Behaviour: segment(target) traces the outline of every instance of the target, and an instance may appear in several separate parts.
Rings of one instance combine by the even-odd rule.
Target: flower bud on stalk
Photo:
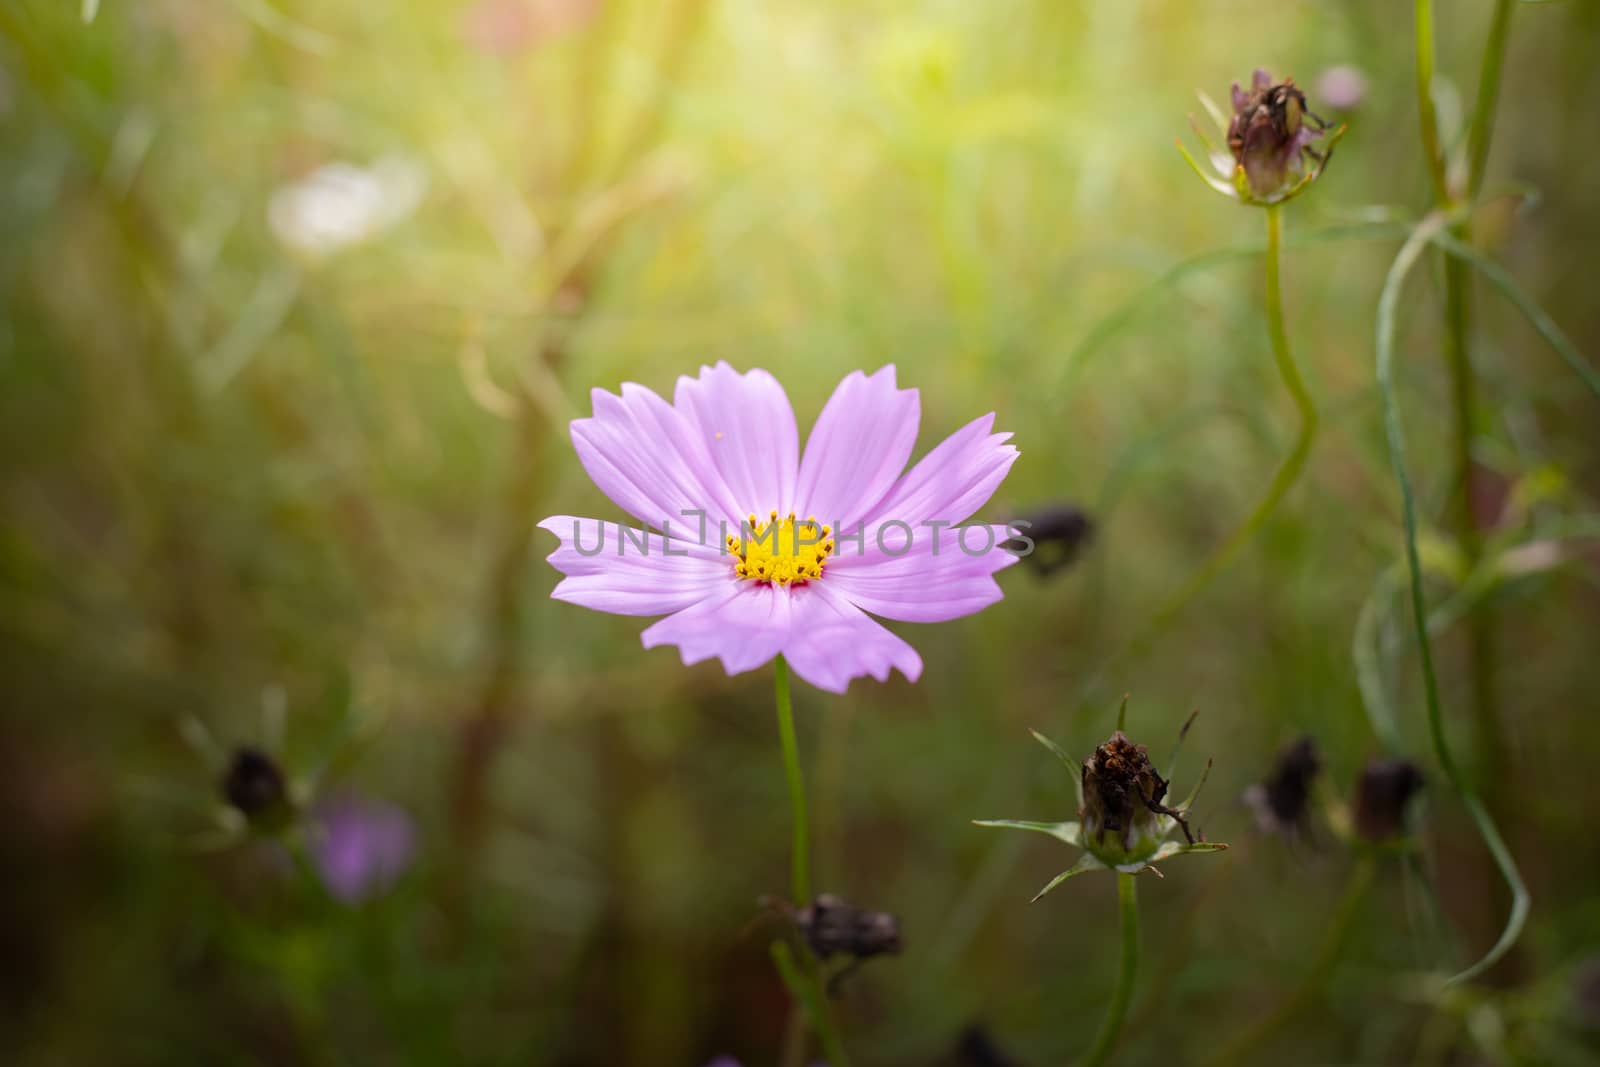
[[[1159,774],[1145,747],[1130,740],[1120,728],[1086,760],[1079,764],[1055,743],[1037,732],[1033,735],[1069,767],[1077,771],[1080,794],[1079,821],[1053,823],[1012,820],[974,820],[980,826],[1029,830],[1044,833],[1085,851],[1076,864],[1050,882],[1033,900],[1040,898],[1068,879],[1086,871],[1106,869],[1128,874],[1160,872],[1153,864],[1179,855],[1225,850],[1226,844],[1206,841],[1190,832],[1188,814],[1205,778],[1204,774],[1189,796],[1173,807],[1165,804],[1169,783]],[[1171,839],[1181,829],[1183,841]]]
[[[244,746],[235,752],[222,783],[222,790],[225,800],[246,818],[252,829],[274,834],[283,829],[292,821],[293,811],[287,780],[278,765],[262,750]]]
[[[1313,785],[1322,768],[1320,753],[1314,739],[1308,735],[1300,737],[1280,750],[1270,773],[1263,781],[1246,791],[1244,799],[1254,812],[1260,829],[1264,832],[1296,838],[1306,829]]]
[[[1306,94],[1290,79],[1275,83],[1265,70],[1256,70],[1248,90],[1235,83],[1231,91],[1232,115],[1227,117],[1207,94],[1198,94],[1227,150],[1222,152],[1192,115],[1190,123],[1204,145],[1213,173],[1208,173],[1180,143],[1180,149],[1196,173],[1217,192],[1243,203],[1263,206],[1284,202],[1302,193],[1325,170],[1333,149],[1348,127],[1333,127],[1307,108]]]

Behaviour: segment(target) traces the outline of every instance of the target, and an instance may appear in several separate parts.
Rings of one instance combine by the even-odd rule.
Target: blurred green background
[[[844,372],[893,362],[922,396],[922,449],[989,409],[1023,454],[987,513],[998,520],[1066,499],[1093,515],[1097,536],[1073,568],[1046,580],[1014,567],[999,605],[950,625],[898,626],[928,664],[920,683],[857,681],[845,698],[797,689],[822,887],[900,916],[906,953],[867,965],[837,1007],[859,1064],[1059,1064],[1085,1049],[1108,999],[1116,954],[1113,879],[1084,878],[1026,906],[1072,855],[1054,842],[973,829],[971,817],[1070,818],[1073,784],[1026,728],[1087,756],[1130,692],[1130,731],[1160,757],[1191,709],[1201,709],[1175,789],[1216,759],[1196,825],[1234,848],[1143,881],[1144,970],[1121,1062],[1191,1064],[1281,1002],[1310,967],[1353,862],[1327,829],[1293,844],[1259,834],[1240,796],[1299,733],[1320,739],[1330,793],[1348,795],[1362,760],[1382,754],[1359,685],[1394,704],[1404,753],[1429,773],[1416,858],[1387,860],[1325,988],[1260,1063],[1596,1063],[1600,934],[1598,551],[1577,539],[1600,497],[1596,401],[1494,288],[1476,284],[1478,514],[1505,572],[1475,607],[1493,635],[1498,738],[1473,727],[1462,626],[1441,626],[1436,645],[1451,736],[1506,832],[1535,898],[1529,931],[1487,982],[1443,995],[1428,980],[1478,957],[1500,928],[1506,900],[1479,840],[1431,759],[1398,564],[1402,534],[1374,377],[1374,305],[1404,226],[1431,202],[1417,131],[1410,6],[1396,2],[516,0],[374,4],[331,0],[5,0],[0,7],[0,641],[0,1049],[8,1063],[377,1063],[702,1064],[719,1054],[775,1063],[788,1004],[766,955],[784,925],[755,904],[788,885],[788,818],[767,670],[737,677],[638,646],[641,623],[552,602],[545,514],[617,515],[585,478],[565,434],[591,389],[633,380],[659,390],[717,358],[775,372],[807,425]],[[1591,356],[1600,346],[1593,249],[1600,234],[1600,5],[1518,4],[1488,184],[1538,194],[1488,199],[1474,236]],[[1318,113],[1352,126],[1322,182],[1286,209],[1289,332],[1325,419],[1307,475],[1248,550],[1140,655],[1112,658],[1251,507],[1292,441],[1295,416],[1273,370],[1261,308],[1262,213],[1217,199],[1190,175],[1175,148],[1200,86],[1219,99],[1257,65],[1297,77]],[[350,905],[319,896],[270,843],[229,840],[219,784],[228,750],[264,746],[292,777],[402,805],[416,823],[417,859],[387,891]],[[1450,560],[1451,423],[1433,256],[1403,299],[1398,371],[1428,552]],[[1438,96],[1448,141],[1470,108],[1490,2],[1442,5]],[[1318,78],[1340,64],[1365,76],[1365,95],[1344,109],[1322,102]],[[980,1057],[974,1026],[1007,1057]]]

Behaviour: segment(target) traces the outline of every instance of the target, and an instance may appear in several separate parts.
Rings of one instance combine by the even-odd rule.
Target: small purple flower
[[[962,525],[991,498],[1018,454],[1005,433],[994,433],[992,412],[959,429],[906,471],[919,430],[920,404],[917,390],[897,388],[894,366],[844,377],[816,421],[802,455],[794,412],[780,383],[763,369],[740,373],[723,362],[694,378],[680,377],[671,403],[639,384],[623,384],[620,396],[593,390],[594,415],[570,424],[578,458],[599,489],[642,524],[638,530],[592,519],[556,515],[538,524],[562,540],[548,561],[564,575],[552,597],[615,615],[667,616],[642,632],[644,646],[676,645],[686,666],[716,656],[730,675],[752,670],[782,654],[799,676],[820,689],[843,693],[852,679],[867,675],[886,682],[892,667],[914,682],[923,668],[917,650],[867,615],[909,622],[939,622],[978,612],[1003,597],[993,574],[1019,558],[1003,547],[1010,533],[1003,525]]]
[[[351,794],[338,794],[320,803],[312,814],[312,847],[316,866],[330,894],[346,904],[357,904],[388,890],[410,865],[416,852],[415,827],[409,815],[396,805]]]

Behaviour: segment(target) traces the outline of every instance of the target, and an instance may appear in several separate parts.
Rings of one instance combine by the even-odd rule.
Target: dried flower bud
[[[1295,835],[1303,829],[1308,812],[1312,786],[1321,769],[1321,759],[1315,740],[1308,735],[1291,742],[1278,753],[1272,770],[1266,779],[1246,792],[1245,799],[1255,812],[1259,827],[1266,832]]]
[[[223,794],[228,803],[246,816],[253,827],[273,829],[286,822],[291,809],[286,781],[279,767],[266,753],[252,747],[243,747],[236,751],[222,783]]]
[[[1077,771],[1080,805],[1078,820],[1063,822],[1012,820],[973,820],[978,826],[1018,829],[1045,834],[1085,851],[1074,865],[1054,878],[1032,899],[1036,901],[1072,877],[1094,870],[1110,870],[1130,874],[1161,871],[1154,864],[1175,856],[1226,850],[1227,844],[1196,839],[1189,828],[1188,815],[1210,768],[1210,764],[1187,798],[1174,807],[1164,803],[1169,783],[1159,775],[1144,746],[1131,742],[1121,729],[1126,709],[1125,702],[1117,731],[1081,765],[1053,741],[1034,730],[1033,736],[1067,766]],[[1176,830],[1182,830],[1184,841],[1168,840]],[[1187,723],[1180,733],[1180,744],[1188,729]]]
[[[1068,566],[1076,559],[1080,551],[1093,537],[1094,523],[1079,506],[1064,502],[1042,508],[1014,521],[1011,526],[1019,535],[1006,541],[1002,547],[1021,556],[1033,572],[1042,578]]]
[[[1406,832],[1406,812],[1410,801],[1425,783],[1424,775],[1415,764],[1403,759],[1371,761],[1363,770],[1358,784],[1355,805],[1355,825],[1359,836],[1370,843],[1379,844],[1404,836]]]
[[[1242,202],[1262,205],[1280,203],[1299,194],[1322,173],[1345,127],[1332,128],[1308,108],[1305,95],[1290,78],[1276,84],[1265,70],[1255,71],[1249,91],[1234,83],[1231,94],[1232,114],[1228,118],[1206,94],[1199,96],[1226,143],[1226,152],[1219,151],[1197,121],[1192,123],[1205,146],[1215,174],[1208,174],[1185,149],[1184,154],[1193,169],[1217,191]]]
[[[1002,1051],[989,1031],[980,1023],[971,1023],[963,1030],[958,1040],[954,1056],[955,1063],[961,1067],[1018,1067],[1016,1061]]]
[[[841,982],[867,960],[880,955],[898,955],[902,949],[898,920],[893,914],[858,908],[836,894],[820,894],[810,904],[797,908],[787,909],[801,937],[818,960],[824,963],[836,956],[849,957],[849,962],[829,979],[828,988],[830,995],[836,995]]]
[[[1275,85],[1265,70],[1257,70],[1248,93],[1235,84],[1232,89],[1233,115],[1228,132],[1228,144],[1235,160],[1244,169],[1253,194],[1259,199],[1268,200],[1281,196],[1305,172],[1307,159],[1320,166],[1325,159],[1310,147],[1312,142],[1322,136],[1322,121],[1307,111],[1305,94],[1289,79]]]
[[[1085,762],[1083,773],[1084,810],[1083,820],[1085,847],[1092,851],[1097,849],[1113,856],[1120,852],[1131,858],[1153,852],[1159,839],[1157,819],[1161,813],[1160,804],[1167,792],[1168,784],[1156,771],[1145,746],[1133,743],[1119,730]]]
[[[839,955],[865,958],[886,954],[897,954],[902,950],[897,919],[892,914],[857,908],[846,900],[833,894],[819,894],[811,904],[795,909],[793,919],[803,938],[820,961]]]

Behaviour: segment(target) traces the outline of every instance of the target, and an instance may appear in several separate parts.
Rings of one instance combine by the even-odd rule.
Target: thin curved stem
[[[1281,268],[1282,225],[1280,204],[1266,206],[1267,234],[1265,261],[1265,310],[1275,366],[1299,413],[1300,425],[1293,447],[1262,497],[1246,518],[1153,616],[1143,639],[1132,644],[1135,651],[1161,632],[1211,580],[1232,564],[1261,528],[1302,474],[1318,429],[1319,415],[1290,349],[1282,303]]]
[[[1512,895],[1511,911],[1499,939],[1479,961],[1448,980],[1452,984],[1470,980],[1491,966],[1507,952],[1521,934],[1531,901],[1516,865],[1490,815],[1464,777],[1449,747],[1433,660],[1418,541],[1418,525],[1414,496],[1407,469],[1405,443],[1393,381],[1393,354],[1397,306],[1403,282],[1430,241],[1451,221],[1449,213],[1437,212],[1425,219],[1405,242],[1388,272],[1379,301],[1376,332],[1377,374],[1391,461],[1401,495],[1413,622],[1419,652],[1430,735],[1437,758],[1451,785],[1462,799]]]
[[[1444,206],[1450,199],[1447,179],[1446,162],[1440,140],[1437,114],[1432,93],[1435,63],[1433,19],[1433,6],[1431,0],[1415,0],[1416,74],[1416,86],[1421,135],[1437,203]]]
[[[775,661],[775,702],[792,817],[791,890],[796,906],[804,906],[813,898],[810,866],[809,817],[792,708],[788,666],[780,654]],[[803,967],[797,968],[791,964],[787,946],[779,942],[773,949],[774,960],[782,977],[814,1031],[830,1067],[848,1067],[849,1061],[833,1023],[818,962],[807,950]]]
[[[1274,1010],[1221,1048],[1205,1062],[1218,1065],[1241,1062],[1252,1052],[1311,1006],[1327,984],[1340,957],[1372,883],[1376,865],[1374,855],[1367,851],[1358,860],[1333,919],[1324,936],[1315,958],[1297,989]]]
[[[1107,1061],[1115,1046],[1130,1005],[1136,980],[1140,940],[1135,875],[1117,873],[1121,942],[1120,965],[1111,1003],[1092,1047],[1080,1062],[1080,1067],[1097,1067]]]

